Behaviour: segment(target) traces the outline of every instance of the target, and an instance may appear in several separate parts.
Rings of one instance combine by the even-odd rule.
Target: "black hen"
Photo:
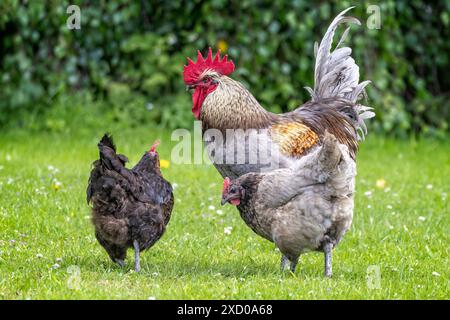
[[[98,145],[101,159],[94,161],[87,190],[87,203],[93,202],[92,221],[95,227],[96,237],[113,261],[123,266],[128,247],[133,247],[135,251],[135,271],[140,271],[139,252],[149,248],[162,236],[169,221],[174,202],[171,184],[162,177],[159,164],[159,156],[155,149],[158,143],[154,144],[149,151],[145,153],[137,165],[130,170],[126,168],[125,164],[128,160],[126,156],[116,153],[116,149],[111,136],[105,134]]]

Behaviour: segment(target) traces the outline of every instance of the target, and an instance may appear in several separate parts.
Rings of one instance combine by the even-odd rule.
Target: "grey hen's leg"
[[[298,261],[298,259],[293,260],[295,261],[291,261],[291,264],[290,269],[293,274],[295,272]]]
[[[282,255],[281,260],[281,268],[282,272],[287,270],[289,267],[289,269],[293,274],[295,271],[296,267],[298,260],[299,259],[295,259],[294,261],[289,260],[285,255]]]
[[[136,239],[135,241],[134,239],[133,244],[135,252],[135,270],[136,272],[140,272],[141,267],[140,266],[140,253],[139,244]]]
[[[323,247],[325,259],[325,269],[324,273],[325,277],[332,277],[332,247],[333,247],[332,243],[328,242],[326,242]]]

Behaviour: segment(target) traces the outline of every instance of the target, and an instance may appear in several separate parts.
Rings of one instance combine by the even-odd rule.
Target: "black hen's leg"
[[[138,272],[139,272],[141,268],[140,267],[140,251],[139,244],[136,239],[135,241],[134,239],[133,244],[135,252],[135,271]]]
[[[126,257],[126,248],[114,244],[102,238],[100,234],[96,232],[95,236],[104,249],[106,250],[112,261],[116,263],[121,267],[125,265],[124,261]]]

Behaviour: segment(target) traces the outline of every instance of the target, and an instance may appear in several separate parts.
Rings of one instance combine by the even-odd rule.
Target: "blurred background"
[[[22,129],[29,131],[67,132],[87,130],[101,122],[110,128],[152,126],[156,125],[170,129],[192,126],[191,97],[185,90],[182,74],[187,55],[195,59],[197,48],[205,52],[209,46],[228,54],[237,66],[233,77],[243,82],[264,106],[274,112],[284,112],[293,109],[310,98],[303,86],[312,86],[314,65],[313,43],[320,40],[331,20],[342,10],[354,4],[350,1],[224,1],[34,1],[2,0],[0,6],[0,131]],[[442,139],[448,138],[449,106],[449,46],[450,0],[438,1],[431,4],[427,1],[385,0],[377,3],[362,1],[350,13],[361,20],[362,26],[353,26],[347,41],[360,68],[361,80],[370,79],[374,83],[367,89],[369,105],[375,108],[377,116],[370,124],[370,130],[395,137],[426,136]],[[81,8],[81,30],[70,30],[66,24],[69,15],[66,10],[71,3]],[[369,29],[366,24],[368,17],[367,8],[371,3],[380,7],[381,29]]]

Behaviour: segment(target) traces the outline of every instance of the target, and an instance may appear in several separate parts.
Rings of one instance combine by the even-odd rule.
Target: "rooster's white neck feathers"
[[[267,127],[273,114],[268,112],[262,107],[251,93],[240,83],[226,76],[221,76],[214,79],[218,82],[217,88],[206,97],[203,103],[201,113],[201,119],[205,124],[206,127],[220,129],[218,130],[238,128],[242,129],[257,128],[262,128]]]

